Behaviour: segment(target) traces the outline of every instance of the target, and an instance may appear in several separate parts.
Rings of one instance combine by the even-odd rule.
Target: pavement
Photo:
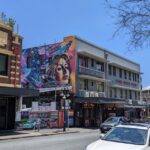
[[[86,132],[91,132],[91,130],[97,130],[98,132],[98,129],[94,129],[80,128],[66,128],[66,132],[65,130],[64,132],[62,128],[57,128],[55,129],[42,129],[38,132],[39,131],[29,130],[19,130],[21,131],[14,130],[0,131],[0,140],[8,140],[12,139],[27,138],[33,137],[46,136],[52,135],[65,134],[73,133]]]

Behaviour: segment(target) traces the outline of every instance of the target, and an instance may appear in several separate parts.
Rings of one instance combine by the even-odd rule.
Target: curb
[[[38,137],[43,136],[48,136],[53,135],[66,134],[74,133],[78,133],[81,131],[76,131],[64,132],[60,131],[62,132],[52,133],[43,133],[42,135],[42,133],[38,135],[39,134],[35,135],[31,135],[16,137],[17,136],[5,138],[0,138],[0,141],[5,140],[17,139],[26,138]]]

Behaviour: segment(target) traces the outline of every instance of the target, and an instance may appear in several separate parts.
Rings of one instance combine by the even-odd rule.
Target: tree
[[[129,36],[129,43],[128,41],[129,46],[133,46],[135,48],[141,48],[144,46],[150,46],[150,0],[119,0],[119,2],[114,4],[113,5],[111,0],[106,0],[107,5],[109,9],[114,10],[117,14],[117,20],[115,26],[116,24],[117,29],[114,33],[114,36],[122,31],[122,30],[126,32]]]
[[[14,19],[10,18],[8,19],[8,23],[13,29],[16,22]]]

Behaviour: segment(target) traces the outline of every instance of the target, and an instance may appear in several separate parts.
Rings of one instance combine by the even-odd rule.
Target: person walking
[[[37,131],[39,132],[40,131],[41,119],[39,117],[36,122]]]

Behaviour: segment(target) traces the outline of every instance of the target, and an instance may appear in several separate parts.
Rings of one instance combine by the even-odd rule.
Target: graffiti
[[[75,49],[73,45],[71,40],[66,41],[68,42],[64,42],[36,47],[22,50],[22,64],[21,71],[22,75],[21,78],[21,82],[23,87],[38,88],[47,88],[55,86],[72,85],[72,80],[75,80],[75,75],[74,77],[75,71]]]

